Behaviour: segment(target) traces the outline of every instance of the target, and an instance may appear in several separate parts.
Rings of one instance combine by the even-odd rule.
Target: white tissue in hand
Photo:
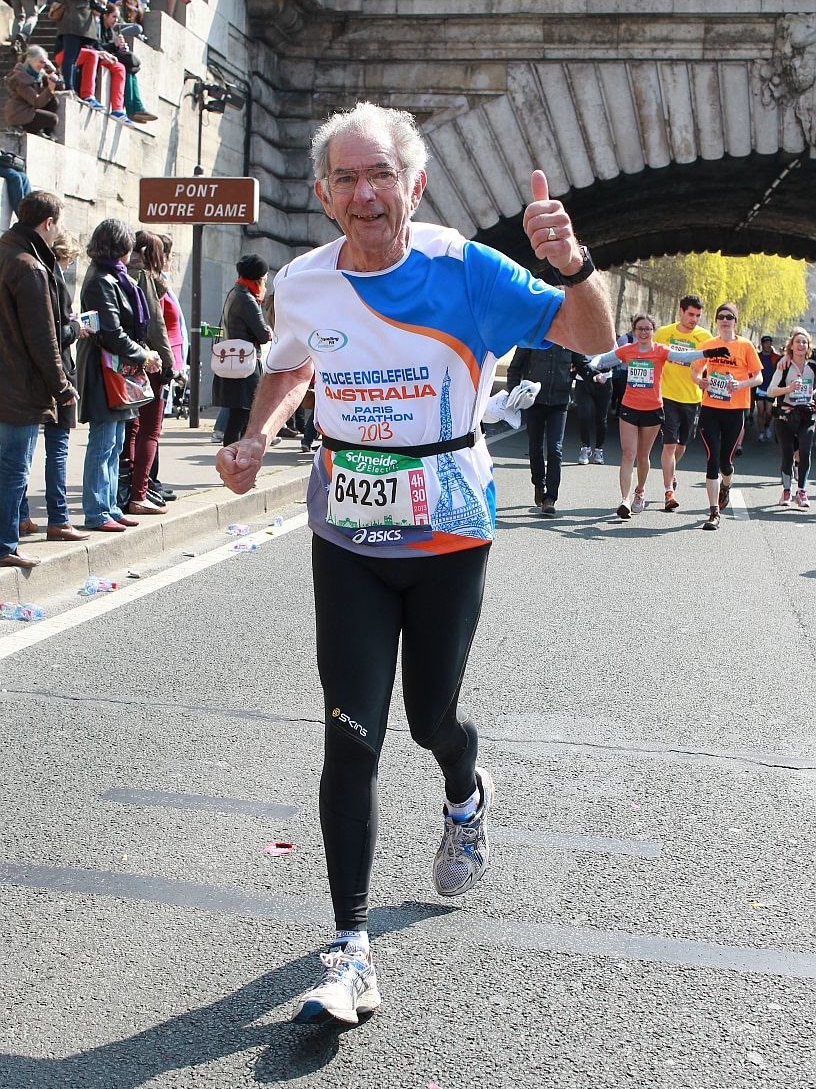
[[[505,389],[489,398],[482,418],[484,422],[493,424],[503,421],[508,422],[512,428],[519,429],[521,422],[520,410],[508,408],[508,393]]]
[[[508,395],[506,390],[503,390],[489,398],[482,418],[484,422],[494,424],[499,422],[504,419],[504,412],[506,408]]]
[[[532,406],[541,389],[541,382],[534,382],[525,379],[511,391],[508,397],[507,406],[510,409],[525,410]]]

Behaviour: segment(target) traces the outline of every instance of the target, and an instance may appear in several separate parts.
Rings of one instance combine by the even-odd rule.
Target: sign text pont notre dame
[[[259,185],[256,178],[206,178],[201,176],[188,178],[141,178],[140,185],[139,220],[144,223],[229,224],[252,224],[258,222],[259,206]]]

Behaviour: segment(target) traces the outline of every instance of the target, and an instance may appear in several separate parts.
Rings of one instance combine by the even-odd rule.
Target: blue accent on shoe
[[[105,109],[104,105],[100,102],[93,96],[90,96],[81,100],[84,104],[96,110],[103,110]]]

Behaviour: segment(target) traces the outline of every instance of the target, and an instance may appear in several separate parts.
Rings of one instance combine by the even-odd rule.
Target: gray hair
[[[28,46],[25,56],[26,62],[36,60],[48,60],[48,53],[44,48],[35,44]]]
[[[385,133],[391,140],[397,153],[400,165],[407,173],[409,189],[426,165],[428,150],[415,118],[409,112],[380,106],[367,101],[357,103],[351,110],[334,113],[318,128],[312,139],[311,150],[315,179],[322,180],[328,177],[329,165],[329,146],[334,137],[348,135],[369,136],[373,133]]]

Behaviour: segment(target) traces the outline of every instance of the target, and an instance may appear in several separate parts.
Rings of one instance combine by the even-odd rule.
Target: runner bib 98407
[[[711,399],[722,401],[731,401],[731,396],[729,375],[713,371],[708,376],[708,394]]]

